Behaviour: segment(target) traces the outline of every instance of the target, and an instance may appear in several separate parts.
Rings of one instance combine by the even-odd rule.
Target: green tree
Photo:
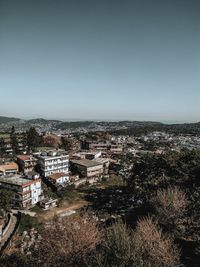
[[[40,145],[41,139],[38,133],[34,127],[31,127],[27,133],[27,141],[28,149],[31,150],[35,150],[37,146],[38,147]]]
[[[13,125],[11,131],[10,135],[11,145],[13,152],[14,156],[15,155],[19,153],[19,146],[16,131],[15,133],[15,128]]]
[[[5,142],[3,138],[0,138],[0,157],[3,157],[5,155],[6,151],[6,146]]]
[[[1,188],[0,191],[0,209],[2,209],[6,211],[9,211],[11,208],[13,203],[14,193],[13,191]]]

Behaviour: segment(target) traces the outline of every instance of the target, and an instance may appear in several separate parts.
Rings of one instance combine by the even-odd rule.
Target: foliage
[[[44,226],[40,223],[38,221],[36,217],[33,217],[27,214],[22,214],[21,217],[19,229],[19,233],[22,233],[24,231],[31,230],[29,229],[35,228],[37,230],[41,230],[43,227]]]
[[[80,216],[81,215],[76,215],[65,218],[55,218],[49,222],[49,226],[44,229],[42,233],[42,239],[39,245],[37,250],[33,252],[33,257],[35,264],[34,266],[41,266],[46,267],[57,266],[61,267],[70,266],[83,266],[86,258],[92,251],[94,251],[97,245],[101,239],[101,232],[98,230],[96,222],[91,218],[86,215]]]
[[[55,148],[59,146],[60,144],[60,139],[55,135],[47,135],[43,137],[44,145],[49,145],[47,146],[55,147]]]
[[[167,188],[169,189],[162,190],[158,190],[156,197],[153,200],[153,205],[156,212],[156,217],[158,220],[160,225],[171,234],[175,232],[176,232],[177,235],[182,225],[186,211],[186,210],[188,203],[185,193],[177,187],[172,188],[172,187]]]
[[[13,202],[14,195],[15,193],[13,191],[1,188],[0,191],[0,209],[2,209],[8,211],[11,209]]]
[[[134,249],[136,265],[138,267],[156,267],[154,266],[165,267],[174,266],[179,263],[180,252],[169,237],[164,236],[160,228],[153,222],[151,218],[145,218],[140,220],[133,235]]]
[[[31,127],[27,133],[27,143],[29,150],[35,150],[37,146],[38,147],[42,142],[42,137],[40,137],[40,136],[34,127]]]
[[[11,145],[13,152],[14,156],[15,155],[19,153],[19,146],[16,131],[15,133],[15,128],[13,125],[11,131],[10,135]]]

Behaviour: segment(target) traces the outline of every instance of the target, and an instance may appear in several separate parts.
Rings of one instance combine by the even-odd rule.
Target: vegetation
[[[23,233],[23,231],[27,231],[33,228],[37,229],[35,230],[39,230],[43,229],[43,225],[40,223],[38,221],[36,217],[31,217],[30,215],[26,214],[22,214],[21,217],[19,229],[19,233]]]
[[[9,211],[11,209],[13,201],[14,195],[15,193],[13,191],[1,188],[0,193],[0,209],[2,209],[6,211]]]

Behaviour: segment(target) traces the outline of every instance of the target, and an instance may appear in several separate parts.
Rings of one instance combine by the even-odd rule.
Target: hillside
[[[0,123],[3,123],[16,122],[21,120],[19,118],[15,118],[11,117],[0,116]]]

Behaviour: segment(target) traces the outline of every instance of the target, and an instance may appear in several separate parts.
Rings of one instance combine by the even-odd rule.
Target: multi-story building
[[[42,195],[41,180],[38,175],[34,176],[34,179],[28,179],[28,177],[15,174],[13,175],[9,175],[0,177],[0,187],[3,188],[14,191],[15,192],[14,196],[13,201],[14,206],[21,208],[29,208],[33,206],[39,202],[42,198]]]
[[[18,155],[17,158],[17,162],[19,166],[19,170],[25,174],[30,173],[28,172],[34,171],[35,167],[37,164],[37,159],[31,155]]]
[[[82,160],[70,160],[71,167],[73,172],[80,174],[80,176],[89,178],[92,177],[97,177],[102,178],[104,171],[103,164],[92,160],[84,159],[80,159]]]
[[[69,157],[66,151],[62,150],[49,150],[49,151],[34,153],[34,155],[38,160],[38,165],[39,169],[38,170],[43,177],[47,177],[54,173],[68,173],[69,165]]]
[[[1,165],[0,166],[0,176],[4,175],[13,174],[17,174],[18,170],[18,165],[16,163],[12,162],[8,163],[5,164]]]

